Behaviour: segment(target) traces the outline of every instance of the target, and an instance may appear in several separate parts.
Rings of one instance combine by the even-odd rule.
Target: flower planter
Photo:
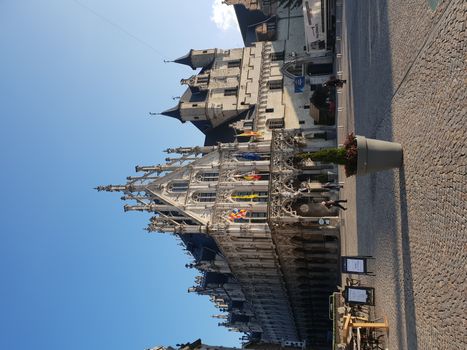
[[[351,132],[347,137],[342,147],[334,148],[327,148],[312,152],[306,152],[298,153],[294,159],[298,162],[306,162],[307,160],[344,165],[346,177],[354,175],[360,176],[375,172],[401,167],[403,162],[403,153],[402,146],[398,143],[370,139],[363,136],[356,136]]]
[[[399,143],[370,139],[363,136],[356,136],[357,144],[357,176],[367,175],[366,174],[394,168],[401,168],[403,161],[403,152],[402,147]]]

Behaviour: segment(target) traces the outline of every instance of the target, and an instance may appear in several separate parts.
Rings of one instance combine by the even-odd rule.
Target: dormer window
[[[188,189],[188,184],[189,184],[187,180],[176,180],[178,181],[174,181],[169,184],[168,189],[170,192],[179,193],[186,192]]]

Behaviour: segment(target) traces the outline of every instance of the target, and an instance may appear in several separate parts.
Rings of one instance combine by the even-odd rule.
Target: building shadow
[[[407,195],[404,169],[402,167],[398,175],[396,171],[387,171],[356,178],[357,227],[358,233],[358,253],[362,255],[373,255],[375,259],[377,277],[367,282],[376,287],[378,318],[384,314],[389,317],[391,345],[398,349],[418,350],[415,309],[413,293],[413,283]],[[350,69],[350,86],[352,93],[356,134],[379,139],[393,141],[392,109],[393,83],[390,37],[390,29],[388,13],[388,1],[360,0],[346,3],[346,20]],[[398,192],[400,199],[396,198]]]

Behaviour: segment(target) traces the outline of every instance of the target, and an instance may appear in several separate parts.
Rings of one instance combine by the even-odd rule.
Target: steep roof
[[[193,66],[192,57],[192,51],[194,50],[190,50],[187,54],[179,58],[174,60],[174,62],[190,66],[193,70],[196,70],[196,67]]]
[[[165,111],[161,112],[162,115],[169,116],[179,120],[183,123],[186,121],[183,121],[181,117],[180,104],[177,104],[177,105]]]

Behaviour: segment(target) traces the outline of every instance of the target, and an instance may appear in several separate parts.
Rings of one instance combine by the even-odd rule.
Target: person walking
[[[338,79],[334,76],[332,76],[329,80],[324,83],[323,85],[327,87],[332,87],[336,88],[337,87],[342,88],[345,83],[347,82],[346,80]]]
[[[326,208],[330,209],[334,206],[335,207],[337,207],[343,210],[347,210],[348,209],[344,207],[339,203],[347,203],[347,200],[327,200],[329,201],[324,201],[320,203],[326,207]]]

